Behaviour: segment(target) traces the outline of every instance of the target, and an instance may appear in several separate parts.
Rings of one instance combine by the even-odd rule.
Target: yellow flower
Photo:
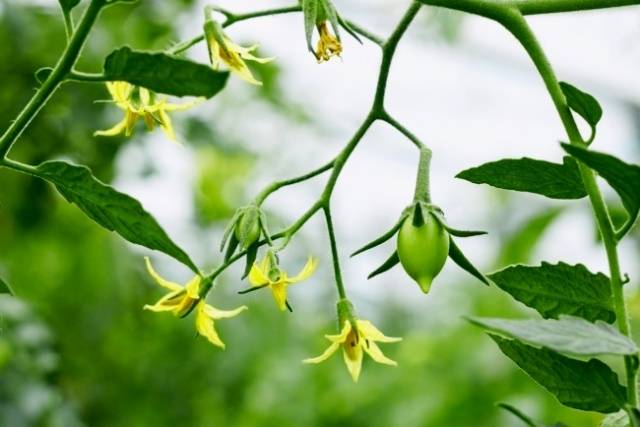
[[[292,277],[288,277],[287,273],[281,269],[276,265],[271,266],[270,256],[266,255],[260,264],[254,263],[249,274],[249,281],[253,288],[249,290],[265,287],[269,287],[271,290],[276,303],[279,309],[283,311],[287,309],[291,310],[287,300],[287,286],[303,281],[310,277],[317,267],[317,261],[314,257],[310,257],[305,265],[298,275]]]
[[[147,269],[149,273],[156,283],[170,291],[153,305],[145,305],[143,309],[158,312],[165,312],[169,311],[178,317],[182,317],[188,314],[195,307],[196,314],[195,323],[197,332],[213,344],[224,349],[225,345],[218,335],[214,327],[214,321],[220,319],[233,317],[248,308],[244,305],[233,310],[221,310],[213,307],[200,298],[199,294],[202,277],[198,274],[184,286],[178,284],[167,280],[161,277],[153,268],[149,259],[145,258]]]
[[[403,338],[388,337],[378,330],[371,322],[364,320],[355,320],[356,329],[354,330],[351,321],[345,320],[343,328],[339,335],[324,335],[331,343],[329,347],[318,357],[306,359],[302,362],[316,364],[322,362],[327,359],[337,351],[340,346],[342,346],[344,360],[348,370],[354,382],[357,382],[361,371],[363,355],[363,351],[367,353],[373,360],[379,363],[394,366],[398,365],[396,362],[386,357],[375,342],[391,343],[401,341]]]
[[[245,61],[253,61],[262,64],[272,61],[275,58],[260,58],[251,53],[260,46],[258,44],[248,47],[243,47],[236,44],[221,32],[217,33],[213,30],[205,32],[206,36],[210,60],[213,68],[218,70],[222,63],[226,64],[231,71],[235,73],[244,80],[255,85],[262,85],[262,82],[256,80],[247,65]]]
[[[342,45],[338,37],[332,34],[329,29],[327,21],[323,21],[317,25],[319,36],[315,53],[319,63],[330,60],[334,55],[339,57],[342,52]]]
[[[163,132],[172,140],[176,140],[170,117],[167,112],[179,111],[187,109],[195,105],[197,101],[190,102],[182,104],[176,104],[168,103],[164,98],[158,99],[155,93],[143,87],[135,86],[123,81],[106,82],[108,91],[116,105],[125,112],[124,118],[110,129],[97,131],[93,134],[96,136],[115,136],[124,133],[125,136],[131,136],[135,125],[141,117],[149,130],[153,130],[156,124],[159,125]]]

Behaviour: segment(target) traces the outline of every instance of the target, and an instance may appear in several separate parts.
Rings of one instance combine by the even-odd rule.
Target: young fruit
[[[442,269],[448,256],[449,248],[449,234],[431,212],[425,214],[421,226],[415,226],[412,216],[406,217],[399,231],[397,242],[397,252],[401,263],[407,274],[417,282],[424,293],[428,293],[433,280]]]

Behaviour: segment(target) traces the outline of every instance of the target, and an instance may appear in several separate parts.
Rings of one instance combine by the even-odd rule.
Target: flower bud
[[[260,208],[254,205],[247,206],[235,224],[234,232],[235,236],[243,250],[248,248],[259,239],[261,233],[260,216]]]

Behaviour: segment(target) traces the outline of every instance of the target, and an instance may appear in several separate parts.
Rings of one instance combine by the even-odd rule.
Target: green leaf
[[[485,184],[504,189],[538,194],[555,199],[577,199],[587,196],[577,165],[566,156],[562,165],[550,162],[528,158],[514,159],[504,159],[486,164],[460,172],[456,177],[478,184]]]
[[[488,286],[491,284],[487,277],[478,270],[466,257],[460,249],[455,243],[453,239],[450,236],[449,251],[449,257],[460,267],[469,273]]]
[[[14,293],[8,283],[6,283],[1,277],[0,279],[0,294],[5,294],[14,295]]]
[[[590,150],[569,144],[562,144],[562,147],[571,155],[579,160],[587,166],[597,172],[619,195],[629,215],[628,223],[630,227],[636,220],[640,211],[640,166],[629,164],[615,157],[608,154]]]
[[[514,265],[488,275],[496,285],[519,301],[536,310],[545,318],[557,318],[561,313],[580,317],[590,321],[602,320],[612,324],[615,320],[609,278],[602,273],[592,274],[587,268],[580,264],[573,266],[564,263],[552,264],[544,262],[539,266]]]
[[[193,96],[211,98],[224,88],[228,77],[228,72],[220,72],[213,70],[210,66],[193,62],[189,60],[159,52],[154,53],[134,51],[127,47],[122,47],[112,52],[106,59],[104,65],[104,73],[107,79],[114,81],[126,81],[132,84],[145,87],[153,91],[176,96]]]
[[[148,213],[136,199],[118,191],[95,178],[87,167],[74,165],[60,161],[48,161],[34,168],[34,175],[43,178],[55,185],[57,189],[68,202],[76,204],[85,214],[105,228],[115,232],[130,242],[163,252],[181,262],[197,273],[198,269],[188,255],[174,243],[152,216]]]
[[[394,251],[392,255],[379,267],[368,275],[367,279],[370,279],[391,269],[400,262],[399,257],[397,251]]]
[[[599,427],[629,427],[629,418],[627,412],[623,410],[607,415],[602,421],[599,425]]]
[[[259,247],[259,242],[254,242],[247,250],[246,261],[244,270],[241,279],[243,280],[249,275],[250,271],[256,260]]]
[[[611,355],[629,355],[637,353],[639,350],[635,343],[628,337],[622,334],[614,327],[602,321],[593,323],[577,317],[563,315],[557,320],[543,320],[539,319],[523,320],[514,320],[494,318],[469,318],[471,322],[486,329],[491,333],[520,341],[535,347],[544,347],[565,355],[576,357]]]
[[[79,4],[81,0],[58,0],[60,5],[61,6],[63,10],[67,11],[67,12],[72,10],[74,8]]]
[[[615,412],[624,407],[626,403],[626,389],[619,384],[617,375],[604,363],[596,359],[592,359],[587,362],[580,361],[563,356],[548,349],[538,349],[519,342],[515,340],[507,340],[491,335],[492,339],[497,343],[502,352],[510,358],[533,379],[546,389],[557,397],[560,402],[569,407],[577,409],[607,413]]]
[[[560,82],[561,88],[567,100],[567,103],[570,108],[577,113],[591,126],[592,130],[595,130],[595,127],[601,119],[603,112],[601,107],[597,100],[591,95],[565,82]]]

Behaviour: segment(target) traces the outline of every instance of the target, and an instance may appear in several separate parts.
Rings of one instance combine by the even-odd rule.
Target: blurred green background
[[[98,227],[41,181],[0,169],[0,275],[12,285],[18,297],[0,296],[0,426],[15,427],[38,426],[375,426],[485,427],[518,426],[520,422],[494,405],[505,401],[548,423],[559,421],[573,427],[598,425],[599,415],[565,409],[511,364],[480,331],[462,320],[435,325],[429,312],[394,299],[368,303],[367,313],[376,312],[375,323],[389,335],[405,337],[402,343],[382,349],[400,365],[394,369],[366,361],[360,384],[352,384],[339,355],[318,366],[303,366],[300,359],[321,353],[326,344],[321,335],[334,330],[332,275],[325,264],[315,285],[324,289],[306,301],[294,290],[295,313],[278,313],[268,295],[258,293],[240,298],[237,272],[225,276],[215,295],[221,309],[248,303],[251,309],[237,318],[216,324],[228,350],[222,351],[195,337],[191,318],[181,320],[140,310],[162,294],[143,271],[142,252]],[[126,146],[140,146],[141,130],[130,140],[94,139],[92,131],[109,126],[117,116],[108,104],[93,102],[107,97],[102,85],[66,84],[34,122],[12,153],[12,157],[32,164],[55,157],[68,157],[89,167],[107,183],[118,177],[118,155]],[[194,213],[193,230],[203,236],[217,236],[236,207],[249,199],[248,183],[256,164],[255,154],[215,125],[241,113],[242,105],[230,103],[230,108],[217,110],[216,121],[188,115],[175,119],[194,152],[195,177],[188,196]],[[34,70],[54,63],[65,39],[56,5],[0,0],[0,91],[0,127],[4,127],[22,107],[35,88]],[[164,48],[177,39],[174,18],[196,6],[190,0],[176,1],[141,1],[134,5],[114,7],[105,12],[81,62],[95,71],[108,49],[125,43],[142,48]],[[545,232],[563,211],[545,206],[505,230],[498,207],[509,210],[514,205],[507,194],[496,195],[492,232],[501,236],[502,248],[484,267],[488,269],[514,262],[527,262]],[[251,96],[292,123],[317,126],[310,114],[282,93],[281,71],[273,65],[255,70],[266,83]],[[464,282],[447,284],[465,295],[467,314],[519,316],[525,311],[496,290]],[[443,14],[423,21],[437,24],[442,37],[453,43],[461,20]],[[143,147],[137,179],[143,182],[159,173]],[[197,258],[211,261],[216,239],[207,237]],[[165,258],[157,267],[168,276],[186,277],[183,271],[171,271]]]

